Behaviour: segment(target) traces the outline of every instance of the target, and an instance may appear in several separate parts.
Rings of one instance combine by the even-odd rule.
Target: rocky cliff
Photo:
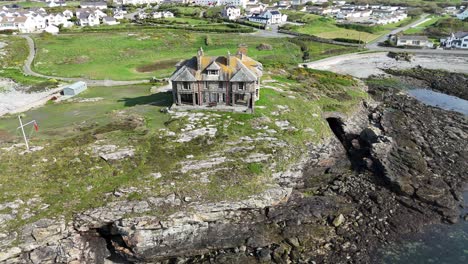
[[[0,261],[7,263],[101,263],[112,261],[119,263],[309,263],[371,263],[375,247],[397,239],[403,233],[415,231],[427,224],[441,222],[454,222],[458,220],[457,207],[462,198],[460,194],[463,183],[468,182],[468,149],[468,123],[465,116],[426,106],[398,91],[383,91],[377,86],[370,88],[370,93],[381,99],[381,103],[367,102],[350,117],[335,113],[324,114],[335,136],[319,145],[309,146],[309,152],[296,164],[273,176],[276,183],[260,194],[239,201],[212,203],[191,202],[175,195],[128,202],[116,202],[78,214],[72,221],[57,219],[41,220],[23,228],[21,232],[6,235],[1,240]]]

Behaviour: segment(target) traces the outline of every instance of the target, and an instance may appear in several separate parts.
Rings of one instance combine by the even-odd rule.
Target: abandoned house
[[[179,107],[197,108],[204,107],[212,107],[227,110],[253,112],[255,103],[259,98],[260,79],[262,75],[262,64],[252,59],[246,55],[247,48],[240,48],[235,56],[231,55],[228,51],[227,56],[205,56],[203,49],[200,48],[196,57],[181,62],[176,65],[176,70],[171,78],[174,104]]]

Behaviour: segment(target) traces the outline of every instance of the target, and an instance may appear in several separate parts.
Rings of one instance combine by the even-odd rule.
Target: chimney
[[[197,58],[197,68],[198,70],[202,70],[201,67],[201,60],[204,55],[204,53],[202,47],[200,47],[199,51],[198,49]]]
[[[230,66],[230,58],[231,56],[230,51],[228,51],[227,55],[226,59],[227,57],[227,60],[226,65],[229,66]]]
[[[244,55],[248,54],[247,53],[247,45],[243,44],[241,44],[238,46],[238,50],[237,53],[238,57],[242,60]]]

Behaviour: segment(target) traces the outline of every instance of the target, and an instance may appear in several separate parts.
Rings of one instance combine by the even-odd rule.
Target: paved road
[[[74,78],[55,76],[46,75],[35,72],[30,68],[32,64],[36,54],[36,50],[34,42],[28,35],[21,35],[21,37],[25,38],[27,41],[29,49],[29,54],[27,58],[23,67],[23,70],[25,74],[43,78],[54,79],[70,82],[82,81],[86,82],[88,86],[113,86],[130,85],[135,84],[148,83],[150,80],[128,81],[102,80],[94,80],[83,78]]]
[[[380,46],[377,44],[384,42],[387,38],[388,34],[387,34],[367,44],[366,48],[373,51],[391,51],[398,52],[407,51],[411,53],[426,54],[437,54],[458,55],[462,55],[460,56],[468,55],[468,50],[454,50],[432,49],[406,49],[387,47]],[[399,33],[408,29],[425,21],[428,15],[429,14],[423,14],[421,18],[405,26],[398,28],[388,33],[393,35]]]

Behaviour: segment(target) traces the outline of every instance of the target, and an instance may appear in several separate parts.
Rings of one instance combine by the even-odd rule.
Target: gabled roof
[[[454,33],[454,36],[457,38],[463,38],[467,36],[468,36],[468,32],[458,32]]]
[[[257,79],[257,78],[252,72],[248,70],[244,67],[240,67],[242,68],[238,70],[230,80],[230,81],[235,82],[241,82],[250,81],[248,82],[256,81]]]
[[[409,35],[405,36],[400,36],[399,39],[402,40],[428,40],[428,37],[426,36],[414,36]]]
[[[219,70],[222,68],[214,61],[204,70]]]
[[[178,70],[171,78],[171,81],[181,81],[190,82],[197,81],[197,80],[192,74],[189,69],[185,66],[184,66]]]
[[[222,81],[245,82],[252,82],[257,80],[262,74],[262,64],[250,58],[244,54],[238,53],[237,55],[219,56],[205,56],[201,50],[201,54],[199,56],[180,62],[175,66],[179,69],[171,76],[171,81]],[[215,70],[219,71],[219,74],[215,76],[206,74],[210,70]]]

